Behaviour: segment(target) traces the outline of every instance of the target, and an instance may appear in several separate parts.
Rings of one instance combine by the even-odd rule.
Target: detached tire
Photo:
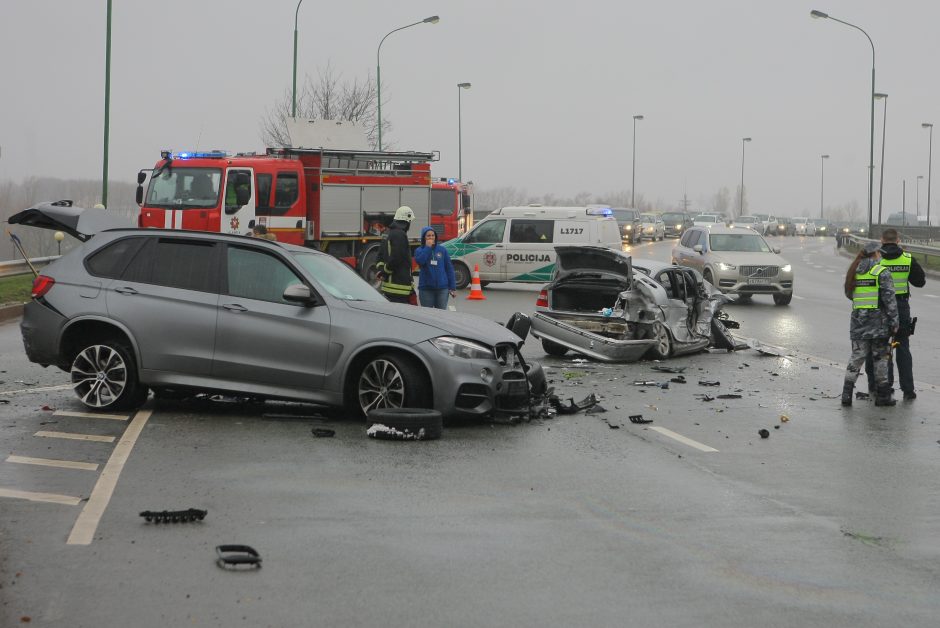
[[[368,418],[369,428],[366,432],[370,437],[383,440],[435,440],[441,438],[442,430],[442,414],[437,410],[418,408],[383,408],[369,411]],[[375,429],[377,426],[384,426],[391,429]]]

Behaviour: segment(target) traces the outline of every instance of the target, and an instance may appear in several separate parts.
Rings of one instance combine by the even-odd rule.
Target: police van
[[[538,204],[520,207],[507,207],[495,210],[474,226],[472,230],[462,236],[443,243],[453,262],[458,290],[466,287],[471,282],[471,271],[478,265],[481,282],[546,282],[550,280],[556,258],[555,245],[592,245],[621,250],[620,230],[611,210],[608,206],[568,207],[544,207]]]

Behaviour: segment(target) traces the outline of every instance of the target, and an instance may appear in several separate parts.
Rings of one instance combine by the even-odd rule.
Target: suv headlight
[[[495,359],[495,354],[493,349],[483,344],[459,338],[444,336],[429,340],[433,345],[449,356],[470,359]]]
[[[792,267],[791,264],[787,264],[782,266],[780,270],[785,273],[788,273],[792,271]]]
[[[718,269],[722,271],[727,271],[736,270],[736,266],[732,264],[721,262],[720,261],[717,265]]]

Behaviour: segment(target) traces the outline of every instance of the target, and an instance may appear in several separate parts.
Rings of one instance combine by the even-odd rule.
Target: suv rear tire
[[[145,402],[149,392],[147,388],[139,383],[136,363],[132,351],[122,343],[116,340],[106,339],[94,344],[90,344],[79,350],[72,362],[70,372],[73,388],[80,401],[88,408],[99,411],[136,409]]]

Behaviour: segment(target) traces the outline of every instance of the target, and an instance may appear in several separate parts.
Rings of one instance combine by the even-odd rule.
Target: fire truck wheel
[[[371,284],[375,282],[377,272],[376,268],[376,264],[378,260],[379,252],[378,246],[373,246],[365,252],[361,259],[362,259],[360,266],[360,274],[365,280]]]
[[[470,284],[471,278],[471,274],[467,266],[461,262],[453,262],[456,288],[461,290],[466,288]]]
[[[373,438],[387,440],[431,440],[440,439],[442,432],[442,415],[438,410],[419,408],[384,408],[370,410],[367,417],[368,435]]]
[[[78,351],[72,362],[70,373],[74,391],[84,405],[92,410],[116,410],[135,409],[145,402],[149,393],[148,388],[139,383],[136,364],[131,350],[116,339],[104,339],[88,345]]]
[[[355,382],[355,391],[358,407],[363,415],[367,415],[371,410],[386,408],[431,408],[433,399],[430,380],[423,368],[413,359],[399,353],[384,353],[369,359],[360,370]]]

